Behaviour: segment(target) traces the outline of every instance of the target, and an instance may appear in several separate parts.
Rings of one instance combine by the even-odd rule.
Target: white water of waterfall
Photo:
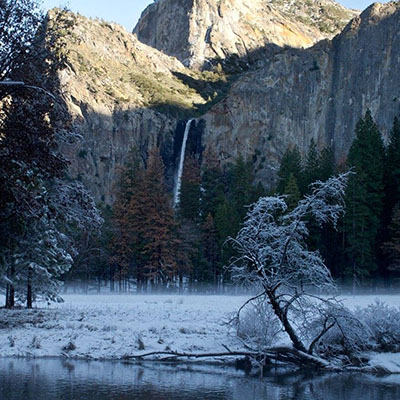
[[[191,125],[193,119],[191,119],[187,121],[181,148],[180,160],[178,172],[175,186],[174,191],[174,197],[173,202],[175,209],[179,203],[180,197],[181,182],[183,171],[184,163],[186,148],[187,141]]]

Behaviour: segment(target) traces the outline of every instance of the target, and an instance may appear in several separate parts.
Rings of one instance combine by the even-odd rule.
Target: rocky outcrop
[[[179,119],[195,111],[195,106],[206,102],[198,92],[182,82],[182,77],[193,78],[193,73],[185,68],[179,61],[145,45],[118,25],[96,20],[91,20],[72,13],[68,14],[72,27],[63,37],[66,55],[66,66],[59,74],[65,101],[74,122],[74,129],[80,136],[80,140],[63,147],[63,151],[71,162],[69,173],[72,179],[79,178],[91,190],[97,200],[110,204],[115,198],[115,185],[120,167],[125,163],[129,150],[133,147],[138,148],[144,159],[149,148],[156,145],[161,146],[164,157],[169,159],[173,158],[175,133]],[[60,12],[55,10],[50,13],[50,21],[54,20],[52,13]]]
[[[308,47],[320,40],[334,35],[339,32],[351,18],[357,15],[356,11],[347,9],[331,0],[308,1],[256,0],[158,0],[146,8],[134,30],[139,40],[165,53],[176,57],[189,67],[201,69],[208,66],[210,60],[223,60],[233,55],[250,62],[253,53],[270,45],[282,47],[286,46],[299,48]]]
[[[330,40],[322,41],[310,49],[302,50],[290,49],[283,51],[258,70],[245,74],[233,86],[227,98],[202,117],[205,124],[203,139],[205,145],[213,147],[223,160],[229,160],[241,154],[248,158],[255,157],[257,161],[257,177],[267,184],[272,182],[282,154],[288,146],[296,145],[305,153],[312,137],[321,146],[333,144],[338,161],[346,155],[353,139],[356,122],[369,107],[384,135],[388,133],[395,117],[400,111],[400,80],[397,75],[400,68],[400,2],[392,2],[384,4],[376,3],[350,22],[341,34]]]
[[[288,146],[296,145],[305,153],[313,137],[320,147],[333,144],[338,161],[344,158],[351,144],[356,122],[369,107],[385,135],[389,132],[394,116],[400,112],[400,82],[398,75],[400,60],[400,2],[383,4],[374,4],[348,24],[342,33],[331,40],[324,40],[307,49],[283,48],[238,77],[225,97],[193,124],[189,146],[197,151],[210,145],[223,161],[231,161],[239,155],[255,160],[256,177],[267,186],[272,185],[282,155]],[[168,56],[138,41],[136,37],[117,25],[83,18],[70,13],[74,26],[65,38],[67,57],[66,68],[59,72],[66,103],[75,123],[75,129],[81,136],[81,141],[63,148],[71,162],[70,177],[80,179],[92,190],[97,200],[111,204],[115,197],[115,185],[119,168],[126,160],[130,148],[137,147],[145,159],[148,149],[156,145],[161,146],[171,184],[185,124],[181,121],[199,112],[199,105],[205,106],[218,100],[209,84],[222,81],[227,77],[209,71],[203,72],[186,69],[178,59]],[[158,5],[166,4],[167,0],[160,0]]]

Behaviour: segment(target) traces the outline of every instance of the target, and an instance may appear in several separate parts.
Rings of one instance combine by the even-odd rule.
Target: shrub
[[[251,303],[246,306],[241,313],[238,319],[235,320],[235,324],[237,332],[237,336],[246,343],[249,347],[259,350],[271,347],[278,339],[282,331],[279,322],[274,313],[270,305],[264,301],[261,300]]]
[[[357,309],[356,313],[366,326],[368,326],[371,333],[371,339],[375,344],[376,350],[381,351],[400,352],[400,308],[390,307],[386,304],[376,299],[376,302],[363,309]]]

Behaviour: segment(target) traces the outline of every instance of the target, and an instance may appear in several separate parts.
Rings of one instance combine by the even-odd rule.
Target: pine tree
[[[336,166],[334,152],[333,147],[329,146],[324,148],[321,152],[319,166],[319,173],[318,180],[324,181],[328,179],[333,176],[336,172]]]
[[[137,219],[142,217],[140,214],[134,215],[131,206],[134,195],[137,203],[141,202],[140,192],[138,193],[139,188],[143,185],[144,177],[143,165],[140,159],[139,154],[136,148],[132,148],[129,152],[127,161],[124,167],[121,169],[116,200],[114,204],[112,223],[114,227],[110,245],[111,249],[110,268],[111,288],[114,289],[114,281],[118,280],[120,291],[123,286],[123,280],[132,275],[136,277],[138,284],[138,288],[142,287],[145,282],[142,266],[144,262],[141,253],[143,246],[142,240],[138,235],[136,228]]]
[[[396,204],[400,201],[400,122],[397,116],[394,120],[393,127],[390,133],[389,143],[387,147],[385,169],[385,194],[386,198],[385,203],[385,209],[391,212]]]
[[[310,144],[307,155],[301,182],[302,190],[303,193],[309,193],[310,191],[309,186],[314,182],[320,179],[320,169],[321,167],[320,162],[321,162],[319,153],[315,142],[312,137]]]
[[[377,267],[376,253],[377,247],[377,237],[383,204],[384,148],[382,138],[378,128],[372,118],[370,111],[368,109],[364,119],[360,119],[356,126],[356,136],[351,147],[348,158],[348,166],[354,169],[354,174],[350,177],[346,195],[345,229],[349,262],[347,272],[353,277],[353,284],[361,277],[366,276]]]
[[[389,263],[388,267],[389,271],[394,272],[398,275],[400,271],[400,202],[395,207],[393,212],[393,216],[391,222],[389,226],[389,235],[390,239],[383,245],[383,249],[386,256],[388,257]]]
[[[396,235],[396,229],[390,228],[397,219],[394,213],[395,205],[400,203],[400,122],[397,116],[394,120],[393,127],[390,133],[388,146],[386,150],[384,184],[385,193],[384,202],[384,207],[381,224],[381,248],[388,248],[382,243],[392,243],[392,248],[394,251],[396,239],[393,235]],[[381,262],[380,263],[381,274],[384,278],[386,283],[389,284],[390,271],[393,271],[393,258],[390,252],[386,251],[383,254],[379,254]]]
[[[217,284],[220,271],[219,267],[220,255],[220,250],[218,242],[218,233],[214,223],[214,220],[210,212],[202,225],[202,246],[204,261],[204,268],[202,268],[202,272],[197,276],[200,280]]]
[[[228,167],[227,176],[227,194],[230,201],[237,212],[241,222],[243,220],[247,212],[247,206],[248,206],[258,200],[258,194],[257,187],[254,186],[254,181],[255,179],[253,171],[253,164],[249,161],[246,162],[242,156],[239,156],[235,162]],[[235,230],[234,234],[235,236],[239,230]]]
[[[184,218],[190,220],[195,221],[199,220],[200,212],[201,182],[200,169],[199,163],[193,156],[189,155],[185,160],[180,193],[179,211],[179,215]]]
[[[283,193],[288,183],[291,172],[296,179],[297,183],[301,182],[302,174],[302,160],[301,155],[297,147],[287,149],[282,158],[279,170],[277,174],[278,180],[277,188],[277,192],[281,194]]]
[[[225,191],[224,182],[224,174],[221,166],[216,154],[215,154],[211,148],[207,148],[204,155],[202,176],[201,177],[201,186],[202,190],[201,197],[201,215],[204,221],[210,213],[214,218],[218,205],[224,201],[225,196],[224,191]]]
[[[291,173],[286,187],[283,194],[287,196],[286,201],[286,203],[288,207],[288,211],[292,211],[297,205],[301,197],[301,195],[293,173]]]
[[[166,189],[164,171],[165,168],[158,148],[154,148],[150,152],[146,169],[143,175],[143,179],[132,197],[129,207],[132,217],[134,217],[133,226],[135,230],[143,241],[143,247],[142,254],[146,259],[145,274],[153,284],[166,284],[171,281],[176,277],[178,272],[177,253],[179,242],[177,238],[177,228],[174,218],[171,199]]]

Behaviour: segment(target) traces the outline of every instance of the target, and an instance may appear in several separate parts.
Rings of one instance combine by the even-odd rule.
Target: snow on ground
[[[192,352],[226,351],[222,345],[233,346],[237,345],[234,333],[229,330],[226,323],[232,315],[248,297],[240,296],[190,296],[156,295],[64,295],[65,303],[51,305],[49,308],[16,311],[0,310],[0,356],[61,356],[118,359],[128,355],[152,351],[174,350]]]
[[[235,338],[235,333],[226,323],[250,296],[184,295],[64,295],[65,303],[44,306],[31,310],[10,310],[0,309],[0,357],[20,356],[25,357],[64,357],[106,359],[120,359],[126,356],[154,351],[172,350],[196,353],[225,351],[224,344],[232,350],[241,350],[241,343]],[[351,308],[358,306],[364,307],[378,299],[392,306],[400,307],[400,295],[364,296],[342,296],[345,305]],[[388,371],[400,373],[400,355],[374,354],[370,363],[371,367],[382,366]]]
[[[377,371],[384,372],[400,374],[400,353],[371,353],[367,355],[370,357],[369,366],[377,370]]]
[[[371,304],[375,303],[376,300],[378,300],[389,305],[393,307],[400,307],[400,294],[392,295],[343,295],[338,297],[343,301],[343,304],[351,309],[358,307],[364,308]]]

